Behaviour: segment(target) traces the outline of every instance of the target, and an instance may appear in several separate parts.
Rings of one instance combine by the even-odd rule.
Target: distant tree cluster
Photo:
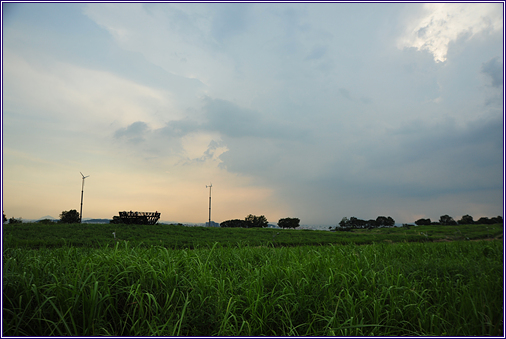
[[[488,217],[483,217],[479,219],[474,223],[477,224],[502,224],[503,222],[503,218],[500,216],[496,216],[498,217],[493,217],[489,219]]]
[[[283,218],[279,220],[277,226],[283,228],[283,229],[287,228],[291,228],[294,229],[300,226],[300,219],[298,218]]]
[[[249,226],[247,222],[245,220],[239,219],[233,219],[231,220],[227,220],[220,223],[220,227],[224,228],[239,227],[246,228]]]
[[[449,215],[444,215],[440,217],[439,221],[433,221],[429,218],[425,219],[419,219],[414,223],[419,226],[424,225],[455,225],[459,224],[459,225],[482,224],[499,224],[503,223],[503,217],[499,216],[491,218],[486,217],[482,217],[476,221],[474,221],[473,217],[469,215],[464,215],[460,220],[456,221]]]
[[[347,231],[346,230],[366,228],[368,229],[380,227],[390,227],[395,225],[395,220],[389,216],[387,217],[383,216],[379,216],[375,219],[365,220],[359,219],[355,217],[351,217],[349,220],[346,216],[339,222],[339,226],[335,230]]]
[[[424,219],[422,218],[415,221],[415,224],[419,226],[424,225],[431,225],[431,223],[432,223],[430,218]]]
[[[10,225],[11,224],[18,224],[22,223],[22,218],[19,218],[17,219],[13,217],[11,217],[11,219],[10,217],[8,221]]]
[[[264,215],[258,216],[250,214],[244,220],[236,219],[224,221],[220,223],[220,227],[236,227],[251,228],[255,227],[259,228],[263,228],[268,226],[268,222],[265,216]]]
[[[17,224],[22,223],[22,218],[15,219],[17,218],[12,217],[8,219],[7,218],[4,211],[3,212],[3,219],[2,219],[4,224],[8,221],[9,224]]]
[[[63,212],[59,215],[60,217],[59,223],[80,223],[80,217],[79,212],[76,211],[78,210],[73,209],[75,210],[65,211],[61,211]]]

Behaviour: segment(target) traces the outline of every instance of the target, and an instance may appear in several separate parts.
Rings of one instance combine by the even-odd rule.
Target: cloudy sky
[[[217,222],[253,214],[266,216],[273,223],[284,217],[299,217],[302,224],[335,225],[344,217],[375,218],[380,215],[391,216],[399,223],[410,223],[422,217],[438,220],[441,215],[487,217],[503,215],[503,40],[503,4],[339,3],[206,3],[96,4],[3,3],[3,208],[8,217],[36,219],[46,215],[57,217],[63,210],[80,209],[82,174],[91,176],[85,180],[83,218],[110,218],[124,210],[162,212],[162,220],[194,224],[208,220],[208,185],[212,183],[212,219]]]

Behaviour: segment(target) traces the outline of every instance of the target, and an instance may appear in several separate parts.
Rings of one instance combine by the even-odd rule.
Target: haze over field
[[[124,210],[161,212],[161,219],[196,224],[208,219],[208,184],[213,183],[213,220],[219,222],[252,214],[265,215],[271,224],[284,217],[299,217],[302,224],[336,225],[344,216],[371,219],[381,215],[390,216],[400,223],[449,214],[457,220],[464,214],[492,217],[503,214],[503,78],[504,4],[336,3],[243,3],[239,4],[195,3],[93,4],[3,3],[3,167],[3,208],[7,216],[34,219],[44,215],[58,216],[63,210],[80,209],[81,173],[91,176],[85,180],[83,218],[109,218]]]

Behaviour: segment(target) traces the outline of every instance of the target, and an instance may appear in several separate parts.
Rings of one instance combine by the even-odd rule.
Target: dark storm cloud
[[[320,59],[323,57],[324,57],[328,50],[327,46],[317,46],[313,48],[309,54],[305,59],[306,60],[311,60]]]
[[[349,100],[352,100],[349,90],[348,90],[344,88],[340,88],[339,91],[340,95]]]
[[[496,164],[501,160],[502,144],[502,127],[503,123],[502,118],[497,118],[488,120],[477,120],[467,124],[465,128],[457,128],[454,121],[450,120],[443,124],[435,125],[431,125],[418,121],[392,134],[402,136],[402,159],[433,160],[435,157],[440,156],[453,159],[459,165],[471,165],[478,166],[490,163]],[[468,154],[465,158],[460,159],[454,155],[458,153],[463,155]]]
[[[446,194],[493,189],[499,189],[502,185],[502,119],[497,118],[485,121],[478,120],[463,127],[458,127],[451,120],[444,124],[436,125],[430,125],[419,122],[384,137],[382,142],[371,146],[365,154],[367,161],[366,168],[360,173],[363,181],[362,186],[372,190],[387,192],[398,196],[427,197],[435,197]]]
[[[133,123],[125,128],[118,129],[114,134],[114,138],[121,139],[123,138],[132,143],[138,144],[146,140],[145,138],[146,134],[151,130],[146,123],[141,121]]]
[[[495,57],[487,62],[483,63],[481,68],[481,72],[487,75],[491,78],[493,87],[501,87],[503,84],[503,65],[499,57]]]
[[[243,108],[231,102],[225,100],[206,98],[204,101],[204,110],[205,121],[199,122],[187,118],[179,120],[174,120],[167,122],[165,126],[155,132],[161,135],[170,136],[179,138],[191,133],[200,131],[217,132],[222,136],[226,138],[246,138],[287,139],[298,138],[306,136],[307,132],[298,127],[292,129],[289,122],[283,123],[262,116],[259,112],[252,110]],[[122,134],[125,129],[121,129],[117,133]]]
[[[158,133],[163,135],[175,137],[182,137],[190,133],[195,132],[203,128],[199,123],[189,119],[183,119],[181,120],[176,120],[168,122],[165,127],[158,130]]]
[[[136,154],[142,158],[152,160],[174,155],[184,157],[184,150],[181,142],[181,138],[195,130],[193,124],[189,121],[184,120],[180,121],[174,121],[161,128],[155,129],[150,127],[146,122],[138,121],[127,126],[127,127],[116,130],[113,136],[120,149],[130,154]]]
[[[266,127],[258,115],[256,115],[253,111],[241,108],[228,101],[208,99],[205,109],[208,120],[206,127],[211,130],[220,131],[224,136],[237,137],[246,137],[254,135],[262,136],[266,136],[268,132],[265,129]]]
[[[205,121],[199,122],[186,118],[167,122],[163,128],[151,129],[145,122],[139,121],[118,130],[114,133],[114,139],[123,140],[129,144],[139,146],[142,152],[147,152],[155,156],[162,156],[169,153],[184,156],[181,139],[191,133],[204,132],[219,133],[222,141],[211,141],[207,149],[200,158],[190,159],[191,162],[204,161],[212,157],[215,150],[219,147],[226,146],[229,150],[219,157],[223,162],[222,166],[236,173],[248,173],[256,175],[270,167],[283,152],[283,148],[295,144],[310,141],[312,138],[309,132],[299,126],[293,127],[290,121],[282,122],[265,117],[257,111],[246,109],[228,101],[224,100],[206,98],[204,108]]]
[[[255,140],[247,139],[240,139],[228,144],[229,150],[220,156],[222,162],[221,167],[226,169],[231,172],[252,175],[258,181],[262,181],[263,184],[267,183],[271,185],[271,180],[277,177],[277,173],[272,173],[273,169],[280,160],[284,152],[275,141],[262,139]]]
[[[226,137],[237,138],[242,138],[251,137],[273,139],[296,139],[308,137],[308,132],[299,127],[292,127],[291,121],[280,121],[265,117],[259,112],[252,110],[243,108],[231,102],[224,100],[207,98],[204,110],[208,121],[201,128],[212,131],[216,131]]]
[[[217,12],[214,17],[211,30],[213,36],[218,42],[222,42],[232,36],[242,33],[246,29],[247,23],[247,16],[249,4],[244,3],[238,4],[228,3],[226,4],[219,4],[216,6]]]
[[[311,190],[322,192],[335,192],[336,196],[344,196],[348,197],[387,196],[422,198],[430,198],[462,192],[470,192],[501,189],[503,156],[502,131],[503,121],[501,117],[487,120],[477,120],[462,127],[457,126],[455,122],[450,120],[443,124],[433,125],[418,121],[395,130],[389,130],[384,133],[375,134],[373,138],[360,140],[341,150],[342,155],[327,165],[325,170],[311,181]],[[281,176],[275,180],[283,180]]]

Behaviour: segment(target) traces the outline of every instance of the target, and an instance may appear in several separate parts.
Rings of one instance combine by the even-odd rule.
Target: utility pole
[[[80,223],[82,223],[82,211],[83,199],[84,183],[84,179],[90,176],[85,176],[80,172],[82,176],[82,186],[81,199],[80,216]]]
[[[206,188],[209,187],[210,188],[209,201],[209,227],[211,227],[211,195],[212,183],[208,186],[206,184]]]

